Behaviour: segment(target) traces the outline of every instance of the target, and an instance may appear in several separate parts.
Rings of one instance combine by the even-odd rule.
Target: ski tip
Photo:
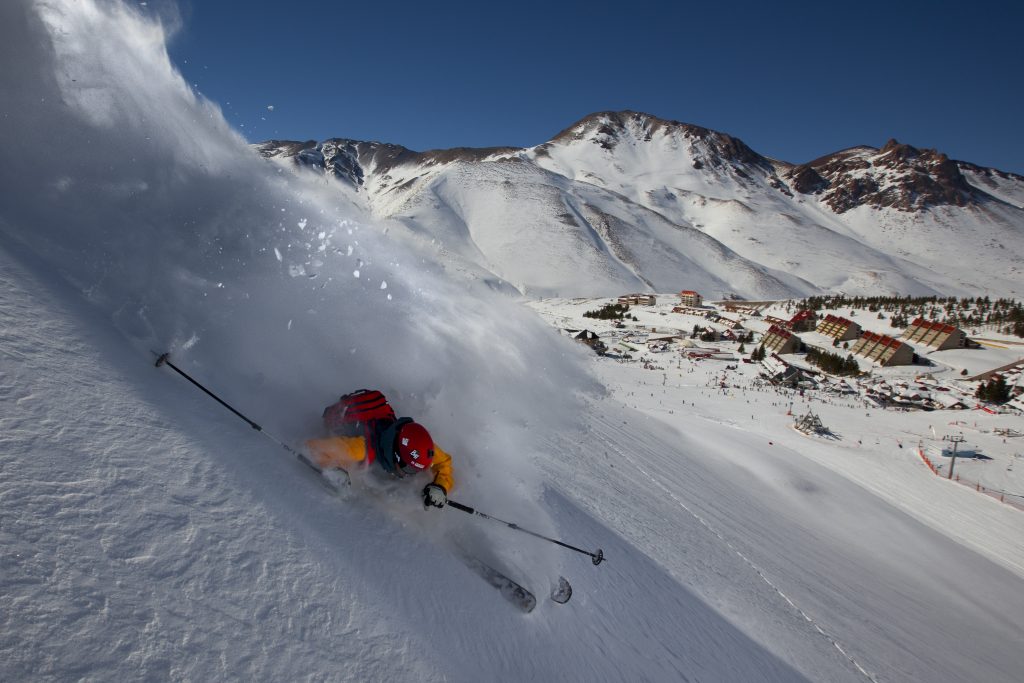
[[[525,589],[520,588],[507,598],[520,609],[523,613],[528,614],[532,612],[536,606],[537,602],[535,596]]]

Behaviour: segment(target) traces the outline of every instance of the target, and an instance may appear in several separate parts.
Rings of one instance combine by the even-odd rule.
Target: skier
[[[447,494],[453,486],[452,459],[450,455],[435,445],[428,431],[409,417],[397,418],[393,410],[379,391],[361,390],[345,396],[324,411],[324,422],[332,435],[325,438],[308,440],[306,444],[316,463],[322,470],[324,476],[337,486],[348,482],[346,467],[363,462],[369,468],[375,461],[386,474],[401,479],[414,477],[429,470],[435,476],[422,490],[424,506],[442,508],[447,502]]]

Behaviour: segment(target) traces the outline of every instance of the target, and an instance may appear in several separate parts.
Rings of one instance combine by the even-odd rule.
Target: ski
[[[486,564],[477,558],[461,553],[460,557],[465,564],[494,588],[498,589],[503,598],[524,613],[530,613],[536,606],[536,598],[533,593],[501,572]]]
[[[537,603],[536,596],[528,589],[498,570],[479,559],[461,551],[458,555],[465,565],[486,581],[490,585],[498,590],[507,601],[524,613],[529,613],[535,608]],[[557,586],[553,588],[549,596],[552,601],[558,604],[566,604],[571,599],[573,592],[571,585],[565,577],[560,576]]]

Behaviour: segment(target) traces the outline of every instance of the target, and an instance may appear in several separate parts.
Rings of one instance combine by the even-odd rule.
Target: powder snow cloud
[[[164,24],[122,3],[96,0],[19,0],[0,7],[0,118],[0,181],[4,188],[0,214],[0,238],[34,268],[61,276],[70,297],[84,297],[140,351],[126,362],[145,367],[151,350],[166,350],[213,387],[234,386],[225,397],[292,442],[318,431],[321,408],[342,392],[369,385],[385,389],[401,412],[419,417],[457,458],[461,481],[473,481],[474,497],[490,496],[497,504],[539,494],[543,485],[530,462],[539,450],[537,438],[567,422],[579,406],[576,396],[594,386],[582,368],[582,355],[515,302],[482,286],[453,285],[429,247],[406,242],[369,220],[339,194],[312,179],[294,178],[258,157],[224,119],[218,106],[191,89],[168,58]]]

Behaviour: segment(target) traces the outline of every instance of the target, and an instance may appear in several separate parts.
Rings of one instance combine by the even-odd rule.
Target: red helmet
[[[418,423],[408,422],[400,427],[397,434],[395,444],[395,454],[398,467],[406,474],[428,469],[432,464],[434,453],[433,441],[428,431]]]

